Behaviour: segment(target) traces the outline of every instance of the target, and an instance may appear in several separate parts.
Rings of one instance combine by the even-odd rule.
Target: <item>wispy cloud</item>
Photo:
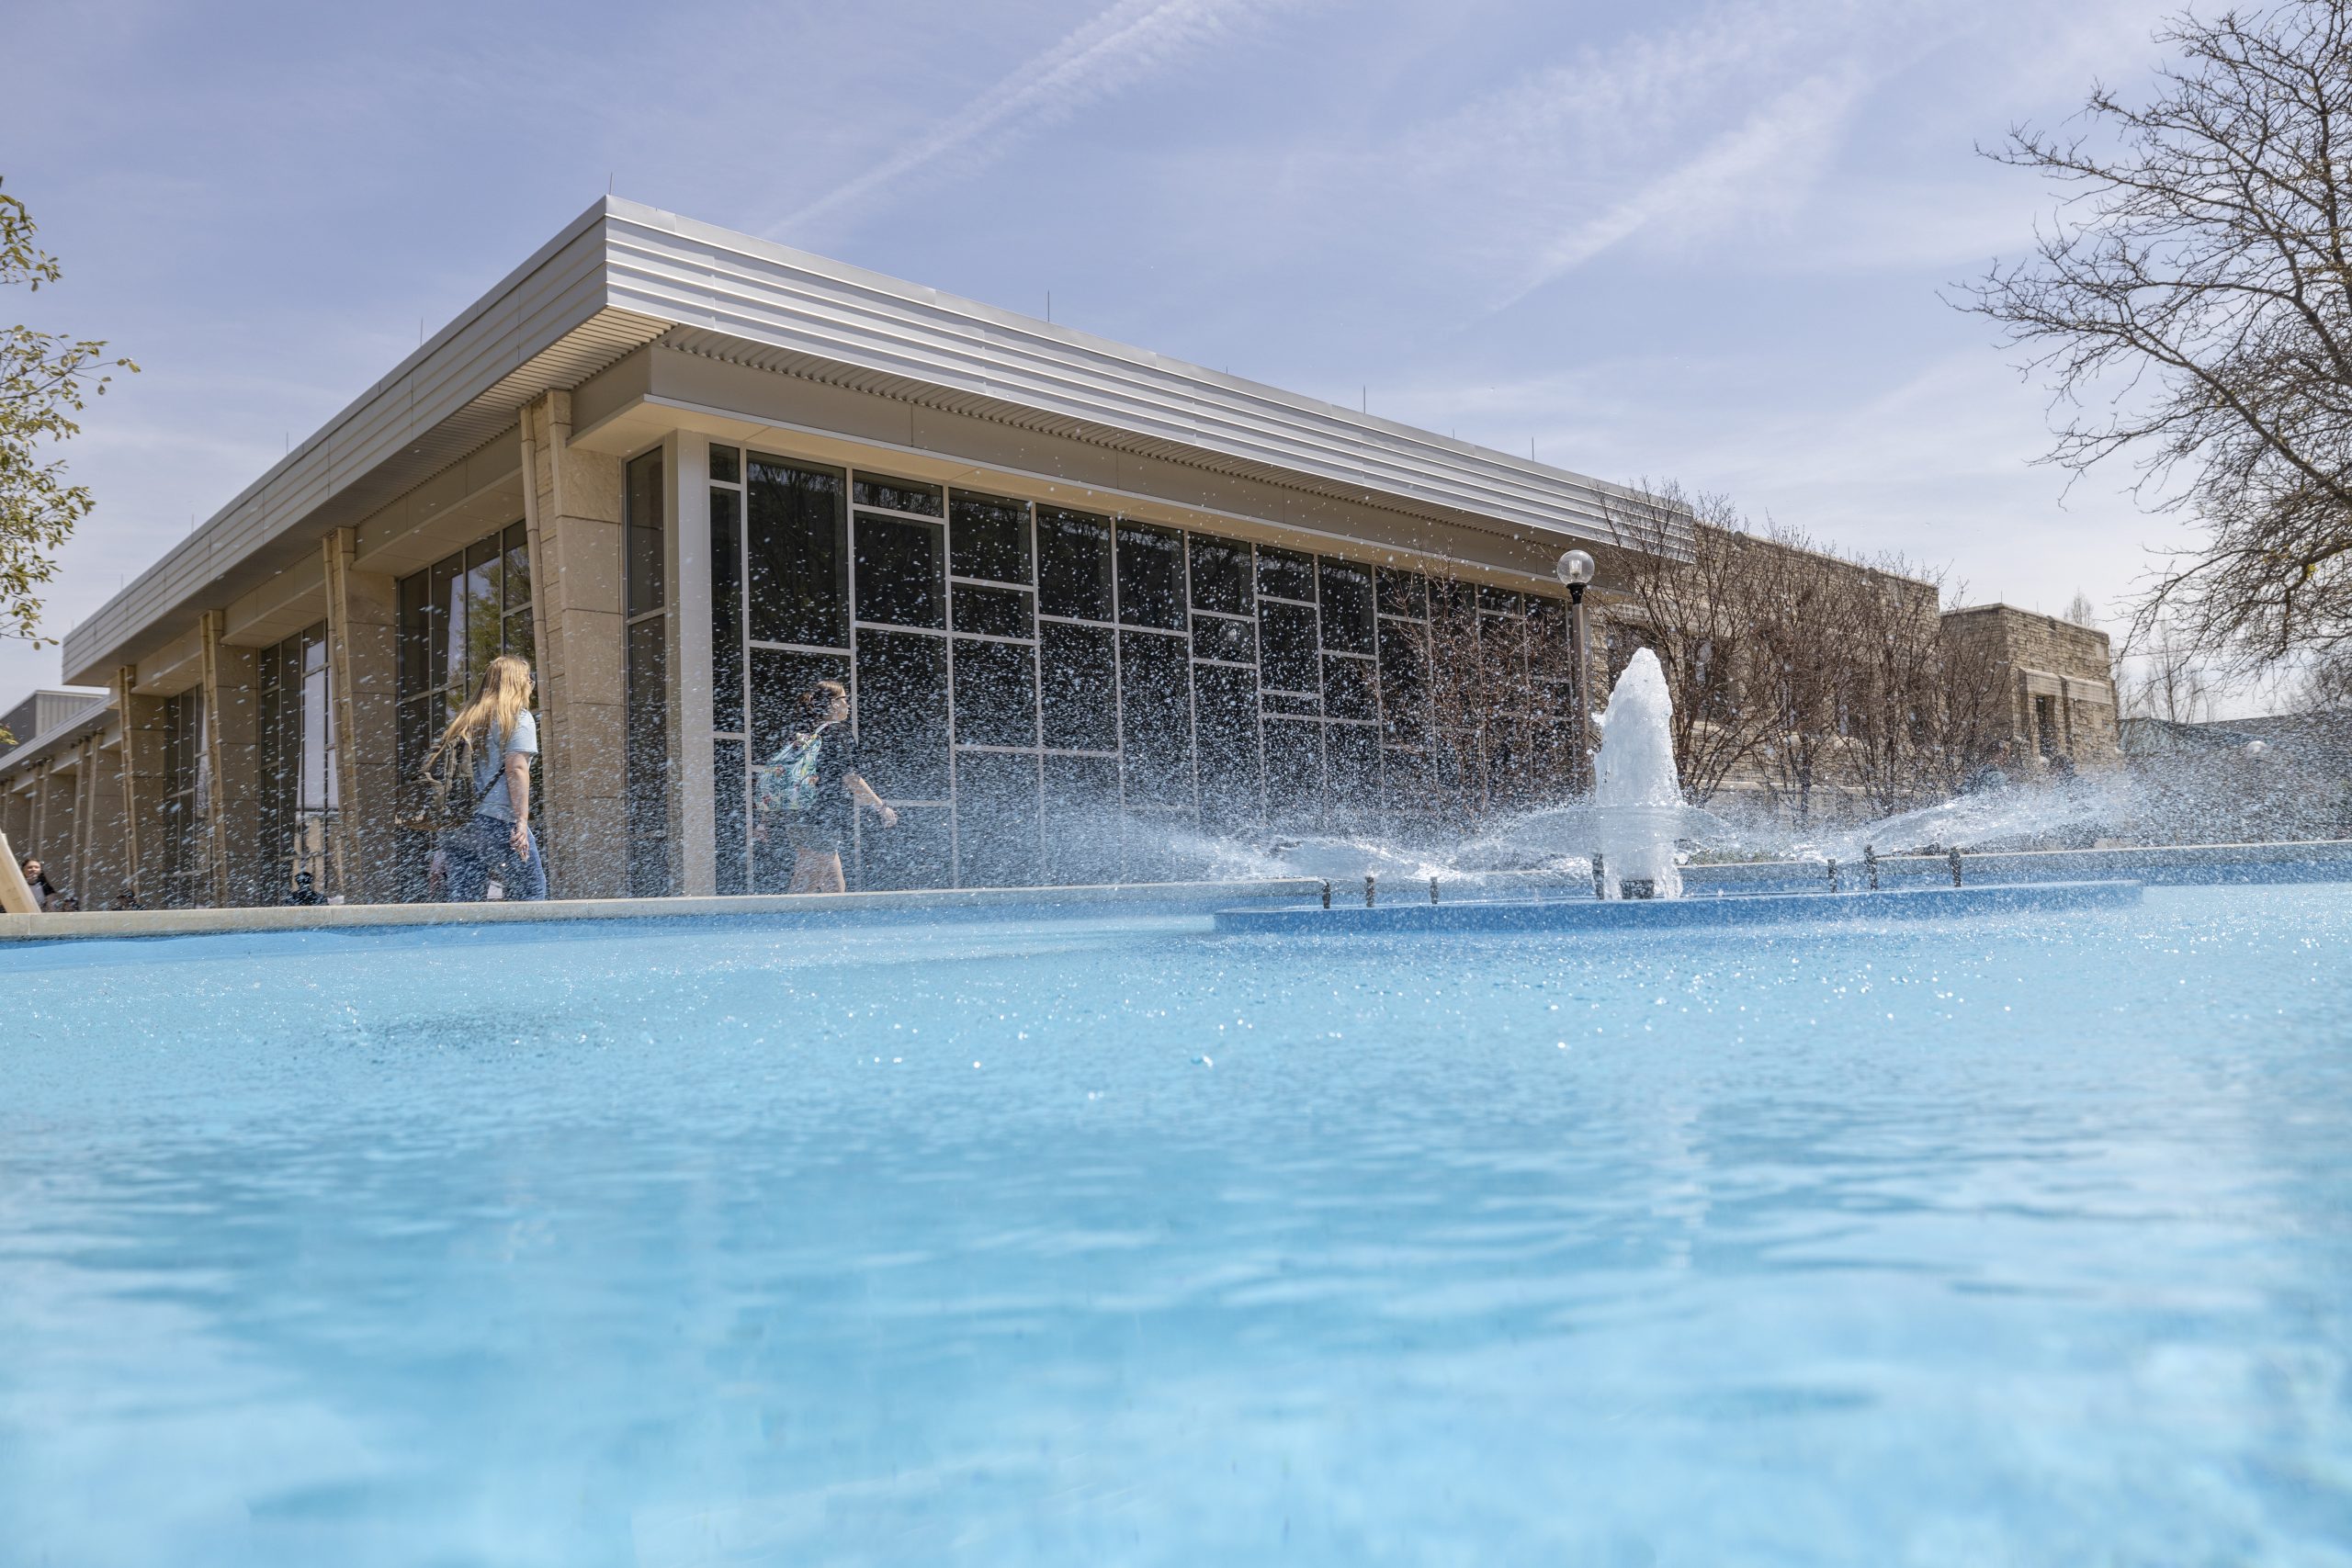
[[[994,83],[935,129],[908,143],[881,163],[834,187],[765,231],[773,238],[851,209],[920,170],[948,163],[970,164],[987,161],[1022,138],[1061,121],[1284,11],[1296,9],[1310,0],[1120,0]]]
[[[1488,182],[1528,192],[1533,234],[1521,231],[1488,262],[1498,310],[1631,241],[1681,246],[1707,243],[1748,227],[1787,225],[1827,175],[1862,103],[1875,87],[1928,45],[1936,32],[1911,5],[1862,6],[1847,0],[1783,0],[1778,4],[1714,6],[1679,27],[1647,32],[1554,66],[1456,114],[1433,141],[1431,171],[1487,159]],[[1501,138],[1478,137],[1480,123],[1508,127]]]
[[[1653,231],[1702,240],[1719,234],[1735,222],[1762,212],[1790,211],[1819,176],[1868,83],[1862,73],[1849,69],[1806,78],[1706,141],[1682,162],[1651,173],[1632,193],[1590,219],[1574,219],[1535,249],[1526,271],[1496,304],[1505,307],[1637,234]]]
[[[506,94],[433,40],[471,13],[457,0],[415,0],[394,25],[369,8],[322,7],[303,29],[218,24],[267,7],[230,0],[204,13],[137,0],[126,6],[29,7],[16,53],[42,62],[0,118],[68,283],[25,304],[46,324],[115,339],[149,367],[97,406],[67,457],[101,507],[70,547],[50,622],[60,632],[254,476],[414,345],[419,314],[439,324],[606,186],[715,221],[769,232],[996,299],[1043,298],[1115,336],[1351,402],[1366,381],[1374,410],[1603,476],[1677,478],[1841,541],[1951,559],[1983,590],[2056,607],[2079,585],[2109,605],[2170,530],[2105,489],[2027,465],[2046,445],[2041,395],[1934,291],[2020,244],[2045,194],[1970,152],[2018,118],[2061,125],[2095,76],[2130,91],[2154,57],[2148,28],[2182,0],[873,0],[836,6],[687,0],[651,35],[618,0],[584,0],[582,26],[531,48],[544,68]],[[56,656],[0,645],[0,695],[57,674]],[[600,119],[548,111],[582,95],[629,106]],[[511,57],[527,27],[496,22],[485,60]],[[107,115],[78,113],[96,78],[109,84]],[[792,158],[744,160],[741,148],[790,141]]]
[[[1250,231],[1315,250],[1341,238],[1361,244],[1368,219],[1377,221],[1383,251],[1395,255],[1399,235],[1417,271],[1461,295],[1474,315],[1501,310],[1604,255],[1631,246],[1679,255],[1713,243],[1804,234],[1806,211],[1851,171],[1849,155],[1887,85],[1975,23],[1967,8],[1939,0],[1737,0],[1532,57],[1465,96],[1430,95],[1433,112],[1300,142],[1274,155],[1251,148],[1250,167],[1222,145],[1203,149],[1203,168],[1187,172],[1192,206],[1222,190],[1222,204],[1260,202]]]

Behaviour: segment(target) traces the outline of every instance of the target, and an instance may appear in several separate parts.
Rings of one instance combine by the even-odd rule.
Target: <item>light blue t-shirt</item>
[[[474,816],[490,816],[510,823],[515,818],[510,791],[503,769],[505,756],[516,754],[536,757],[539,751],[535,715],[525,709],[517,714],[514,733],[502,739],[494,728],[478,753],[473,773],[478,800]]]

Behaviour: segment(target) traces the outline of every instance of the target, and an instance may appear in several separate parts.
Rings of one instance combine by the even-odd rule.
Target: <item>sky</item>
[[[0,42],[20,64],[0,106],[0,179],[29,207],[66,277],[36,297],[0,293],[11,319],[108,341],[143,367],[93,405],[65,457],[97,505],[62,556],[44,629],[60,637],[606,191],[1020,311],[1182,358],[1613,480],[1677,483],[1832,545],[1947,569],[1964,595],[2059,614],[2080,591],[2116,630],[2136,581],[2183,525],[2136,506],[2125,470],[2077,479],[2047,466],[2046,397],[1954,288],[2026,246],[2052,193],[1979,154],[2016,124],[2061,125],[2097,80],[2130,92],[2162,57],[2150,33],[2172,6],[2130,0],[862,0],[861,5],[139,5],[11,6]],[[0,701],[59,677],[57,650],[0,640]]]

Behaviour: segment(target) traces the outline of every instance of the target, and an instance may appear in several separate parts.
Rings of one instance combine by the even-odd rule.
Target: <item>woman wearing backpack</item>
[[[452,752],[471,758],[471,779],[450,781],[458,789],[470,785],[473,802],[469,818],[442,834],[439,847],[446,856],[447,898],[451,901],[481,901],[493,874],[502,884],[507,899],[546,899],[548,890],[543,858],[530,830],[531,761],[539,753],[536,720],[528,706],[534,681],[527,660],[512,655],[492,660],[473,699],[447,724],[427,763],[427,773]]]
[[[839,892],[846,889],[841,857],[848,839],[854,800],[876,810],[883,826],[895,827],[898,818],[861,776],[855,739],[844,723],[850,714],[847,691],[840,682],[824,680],[805,694],[798,726],[784,746],[757,772],[754,837],[765,845],[779,820],[796,856],[787,894]]]

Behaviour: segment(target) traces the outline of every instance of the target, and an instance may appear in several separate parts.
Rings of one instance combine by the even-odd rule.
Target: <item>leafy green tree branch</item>
[[[44,454],[76,434],[89,397],[104,395],[114,370],[139,370],[129,357],[107,358],[104,340],[77,340],[17,324],[0,330],[0,636],[39,643],[55,640],[40,636],[40,590],[55,576],[56,554],[94,504],[86,487],[67,483],[63,459]],[[62,277],[59,263],[35,243],[36,227],[23,201],[0,189],[0,285],[23,285],[29,293]]]

